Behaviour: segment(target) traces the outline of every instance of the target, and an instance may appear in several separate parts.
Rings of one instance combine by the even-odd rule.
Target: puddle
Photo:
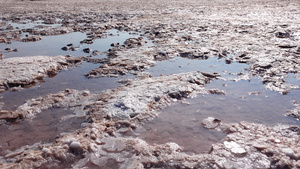
[[[203,119],[199,118],[197,113],[193,109],[192,111],[184,110],[182,105],[174,104],[169,108],[162,110],[162,113],[155,119],[151,121],[146,124],[141,128],[137,129],[138,137],[144,140],[149,144],[164,144],[168,142],[174,142],[183,148],[183,152],[190,154],[207,153],[210,149],[212,144],[218,142],[226,136],[226,135],[221,132],[214,130],[210,130],[203,128],[201,122]]]
[[[166,75],[175,74],[193,71],[199,71],[211,73],[218,72],[223,78],[236,77],[230,74],[243,72],[246,67],[248,67],[248,65],[244,64],[240,64],[235,62],[231,64],[225,64],[225,60],[223,59],[219,59],[215,57],[208,58],[207,60],[201,60],[191,59],[179,57],[176,57],[169,60],[160,61],[156,62],[155,66],[146,71],[152,74],[151,75],[155,76]]]
[[[38,142],[46,143],[54,141],[57,135],[61,133],[72,132],[81,127],[81,125],[85,119],[73,118],[66,120],[60,119],[64,116],[72,114],[71,111],[57,108],[52,108],[54,109],[49,109],[44,111],[36,116],[32,121],[26,120],[22,121],[18,121],[12,124],[8,125],[0,125],[0,155],[4,155],[8,153],[9,149],[11,151],[26,145],[31,145]]]
[[[288,73],[286,80],[285,78],[286,82],[286,83],[298,86],[300,87],[300,73],[296,74],[290,73]]]
[[[0,43],[0,53],[2,53],[4,58],[18,57],[31,56],[39,56],[43,55],[47,56],[70,55],[75,57],[91,55],[93,51],[97,50],[101,52],[105,52],[111,48],[111,43],[118,43],[122,44],[126,39],[131,38],[138,37],[138,35],[126,32],[120,32],[116,30],[111,30],[106,33],[108,36],[104,39],[95,39],[92,44],[81,44],[80,41],[87,39],[87,35],[85,33],[77,32],[62,35],[50,36],[42,36],[42,40],[34,42],[23,42],[15,41],[11,44]],[[77,49],[74,51],[69,50],[65,51],[61,49],[68,44],[72,44]],[[6,52],[5,50],[6,48],[17,49],[19,52]],[[84,53],[82,49],[91,48],[91,53]]]
[[[62,71],[52,78],[45,78],[43,83],[38,84],[32,87],[15,92],[5,92],[0,94],[4,99],[0,100],[4,104],[2,108],[8,110],[14,110],[25,101],[29,99],[45,95],[49,93],[56,93],[64,90],[68,88],[70,89],[83,90],[87,89],[94,93],[99,93],[104,90],[118,87],[120,84],[116,81],[122,78],[128,78],[132,75],[128,75],[117,78],[108,78],[106,77],[94,79],[87,79],[84,75],[93,69],[98,67],[101,65],[84,62],[75,68],[71,68],[68,70]],[[114,36],[109,36],[105,39],[96,39],[93,44],[86,44],[80,45],[80,41],[86,38],[86,34],[78,32],[68,34],[64,35],[43,37],[42,41],[25,43],[23,42],[15,42],[12,44],[6,45],[12,48],[18,48],[19,52],[4,53],[5,57],[31,56],[38,55],[44,55],[51,56],[64,55],[81,56],[88,55],[79,50],[77,51],[64,51],[60,49],[67,44],[72,43],[76,46],[79,45],[81,50],[87,47],[92,49],[96,49],[100,51],[106,51],[111,48],[110,43],[118,43],[122,44],[125,40],[137,36],[124,32],[119,32],[116,30],[111,30],[106,34],[111,34]],[[107,56],[101,55],[97,57],[105,57]],[[3,45],[7,44],[0,44],[0,49]]]
[[[87,73],[92,69],[97,67],[100,65],[83,62],[84,63],[75,68],[71,68],[70,70],[62,71],[52,78],[44,78],[45,82],[32,87],[27,89],[23,89],[19,91],[15,92],[5,92],[0,94],[4,99],[0,100],[0,102],[4,102],[3,109],[8,110],[14,110],[28,99],[35,98],[40,96],[44,96],[50,93],[56,93],[60,91],[64,91],[66,89],[86,90],[87,89],[94,93],[99,93],[104,90],[113,88],[117,88],[120,84],[116,82],[121,78],[125,78],[128,76],[117,78],[108,78],[106,77],[94,79],[88,79],[83,75]]]
[[[279,123],[299,125],[299,121],[284,116],[285,112],[294,108],[291,100],[297,100],[300,95],[300,90],[292,90],[289,94],[284,96],[266,89],[263,87],[259,79],[251,79],[251,82],[242,80],[237,82],[218,80],[207,85],[207,88],[217,88],[225,91],[226,95],[201,95],[192,99],[186,99],[189,104],[175,103],[162,110],[158,117],[143,126],[137,130],[140,138],[151,144],[163,144],[167,142],[174,142],[183,147],[185,152],[190,153],[200,153],[207,152],[211,149],[211,144],[218,142],[224,138],[226,134],[213,130],[204,129],[200,121],[210,116],[220,119],[223,123],[234,123],[242,121],[252,122],[270,125],[275,125]],[[42,40],[35,42],[14,42],[11,44],[0,44],[0,52],[7,48],[18,49],[18,52],[2,52],[4,58],[43,55],[51,56],[64,55],[69,55],[77,57],[91,55],[83,52],[83,48],[90,48],[92,51],[97,50],[103,52],[111,48],[110,43],[118,43],[122,44],[126,39],[138,36],[127,32],[119,32],[116,30],[107,31],[107,38],[94,40],[92,44],[80,44],[81,41],[88,37],[85,33],[76,32],[63,35],[42,37]],[[16,92],[5,92],[0,94],[1,101],[5,105],[0,105],[3,109],[10,110],[14,110],[25,101],[29,99],[64,90],[67,88],[79,90],[87,89],[94,93],[98,93],[106,89],[115,88],[120,85],[116,82],[121,78],[130,78],[131,75],[124,76],[119,78],[109,78],[87,79],[84,75],[93,69],[100,66],[100,64],[84,63],[75,68],[70,68],[70,70],[62,71],[52,78],[45,78],[45,82],[37,85],[33,87]],[[69,121],[60,121],[61,116],[72,113],[66,110],[52,109],[39,114],[32,122],[26,121],[21,121],[17,124],[5,125],[0,126],[1,130],[0,135],[1,150],[0,155],[4,155],[7,150],[12,150],[24,145],[29,145],[38,142],[49,142],[54,140],[56,135],[62,132],[68,132],[77,129],[83,121],[83,119],[73,119]],[[157,62],[155,66],[146,71],[155,76],[174,74],[195,71],[200,71],[212,73],[217,72],[225,79],[236,78],[235,74],[244,72],[248,65],[237,63],[225,64],[225,60],[213,57],[206,60],[194,60],[186,58],[177,57],[169,60],[161,61]],[[79,49],[75,51],[63,51],[61,48],[71,43]],[[289,75],[288,80],[294,83],[299,83],[295,78]],[[101,54],[99,57],[106,57]]]
[[[74,43],[74,45],[79,45],[79,42],[85,38],[86,38],[86,34],[78,32],[62,35],[42,37],[42,40],[34,42],[14,42],[11,44],[0,44],[0,50],[4,51],[5,48],[17,49],[19,51],[17,52],[7,52],[3,53],[3,58],[19,57],[34,56],[50,56],[65,55],[80,56],[84,56],[84,53],[79,51],[74,52],[70,51],[65,52],[60,49],[67,44],[72,43]]]
[[[4,92],[0,94],[1,109],[10,110],[14,110],[28,99],[34,98],[52,93],[56,93],[64,90],[68,88],[72,89],[81,90],[87,89],[94,93],[99,93],[106,89],[117,88],[120,84],[116,82],[121,78],[130,78],[131,75],[124,76],[119,78],[107,78],[87,79],[84,75],[93,69],[98,67],[101,65],[84,62],[77,67],[62,71],[52,78],[45,78],[44,83],[40,83],[32,87],[15,92]],[[26,120],[14,124],[4,125],[0,126],[0,148],[1,150],[0,155],[5,155],[9,150],[11,151],[25,145],[31,145],[37,142],[53,142],[56,136],[61,133],[73,131],[79,128],[84,119],[72,119],[65,121],[61,121],[60,118],[71,113],[72,112],[60,109],[51,109],[39,114],[31,122]],[[88,55],[81,50],[87,47],[93,50],[106,51],[111,48],[110,43],[118,43],[122,44],[125,40],[137,36],[124,32],[120,32],[113,30],[106,33],[110,35],[105,39],[96,39],[93,44],[80,44],[80,42],[88,36],[84,33],[76,32],[63,35],[43,37],[41,41],[33,42],[14,42],[11,44],[0,44],[0,49],[10,48],[14,49],[17,48],[18,52],[3,53],[5,58],[14,57],[41,55],[53,56],[60,55],[85,56]],[[60,48],[72,42],[74,46],[78,46],[80,50],[74,51],[64,51]],[[99,57],[107,57],[102,55]]]
[[[174,142],[183,147],[185,152],[190,153],[204,153],[209,151],[213,143],[219,142],[226,136],[222,133],[217,131],[204,128],[201,123],[206,117],[214,117],[219,119],[225,123],[236,123],[244,121],[273,126],[277,124],[300,125],[300,122],[293,118],[284,116],[285,112],[294,108],[292,101],[300,98],[300,90],[292,90],[288,95],[284,95],[265,89],[259,78],[252,78],[250,81],[246,80],[241,80],[236,82],[228,80],[218,80],[206,85],[207,89],[219,89],[224,91],[227,95],[200,95],[194,98],[187,99],[188,104],[184,103],[175,103],[168,107],[162,110],[158,117],[139,128],[137,132],[140,138],[151,144],[162,144],[168,142]],[[227,79],[236,78],[233,74],[243,72],[248,65],[236,63],[226,65],[223,59],[219,60],[216,58],[210,58],[206,60],[193,60],[182,58],[175,58],[167,61],[157,62],[157,65],[149,70],[152,75],[157,76],[161,74],[166,75],[173,73],[180,73],[197,70],[211,73],[216,72],[220,73],[223,78]],[[289,81],[296,82],[295,79],[289,79]]]
[[[219,119],[225,123],[237,123],[241,121],[253,122],[260,124],[265,124],[269,126],[273,126],[280,123],[290,125],[300,125],[300,122],[290,117],[283,116],[287,110],[290,110],[294,108],[291,100],[299,99],[300,94],[300,90],[294,90],[291,94],[283,96],[277,93],[264,89],[263,87],[257,88],[257,83],[261,83],[258,80],[254,82],[243,81],[235,82],[226,82],[228,87],[220,87],[225,81],[217,81],[206,87],[210,88],[214,88],[217,86],[225,91],[226,95],[200,95],[195,98],[187,99],[188,104],[179,103],[175,103],[168,107],[162,110],[158,117],[144,125],[143,127],[138,130],[139,138],[140,138],[151,144],[162,144],[168,142],[174,142],[183,147],[185,152],[190,153],[201,153],[209,151],[213,143],[219,142],[226,136],[220,132],[203,128],[201,121],[208,117],[214,117]],[[262,92],[257,95],[249,95],[249,93],[254,91],[255,93]]]

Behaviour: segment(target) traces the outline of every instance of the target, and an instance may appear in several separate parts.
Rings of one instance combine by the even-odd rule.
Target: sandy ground
[[[45,144],[40,142],[11,151],[1,147],[6,152],[0,158],[0,168],[172,168],[300,168],[300,149],[299,126],[290,126],[278,125],[273,127],[245,122],[233,124],[224,124],[218,119],[210,117],[202,121],[204,127],[224,132],[227,136],[221,141],[213,145],[209,153],[192,155],[182,152],[182,148],[175,143],[167,143],[159,145],[150,145],[145,141],[134,136],[136,127],[156,117],[159,110],[176,101],[183,101],[188,97],[193,97],[198,94],[225,94],[217,89],[211,90],[205,89],[206,84],[223,77],[216,73],[192,72],[165,76],[155,77],[143,72],[155,65],[155,61],[179,57],[204,60],[213,57],[224,58],[227,64],[235,62],[249,65],[246,72],[238,74],[236,80],[258,77],[266,88],[282,94],[287,94],[292,90],[299,89],[298,85],[287,83],[286,78],[292,72],[299,81],[300,61],[300,4],[298,0],[282,1],[268,0],[240,1],[160,1],[131,1],[127,0],[109,1],[54,1],[9,0],[0,2],[0,17],[1,21],[43,20],[49,24],[61,23],[62,27],[23,30],[34,36],[56,35],[79,31],[87,33],[90,37],[82,43],[88,43],[98,38],[103,38],[103,33],[109,29],[139,32],[143,38],[134,38],[126,40],[124,45],[113,44],[111,49],[106,52],[109,58],[99,61],[102,65],[85,75],[89,78],[114,77],[130,74],[135,75],[135,79],[124,80],[121,87],[97,94],[69,89],[56,93],[30,99],[13,111],[1,110],[1,124],[28,118],[32,119],[43,110],[54,108],[64,108],[73,111],[74,115],[64,117],[65,120],[75,117],[86,118],[81,128],[72,133],[62,134],[53,142]],[[29,57],[24,57],[25,66],[11,67],[7,69],[24,71],[26,67],[31,67],[30,71],[13,75],[15,87],[24,83],[24,77],[33,77],[28,79],[30,85],[37,77],[49,76],[49,69],[43,68],[43,64],[50,66],[56,74],[66,60],[62,57],[45,62],[33,60]],[[289,111],[288,115],[299,119],[299,105],[296,99],[295,109]],[[6,43],[14,39],[2,34],[0,39]],[[155,45],[149,47],[144,39],[151,39]],[[11,59],[6,59],[4,53],[1,65],[8,63]],[[80,57],[77,61],[92,61],[87,57]],[[7,84],[7,78],[1,78],[0,84]],[[7,27],[9,34],[17,33]],[[2,90],[11,90],[6,86]]]

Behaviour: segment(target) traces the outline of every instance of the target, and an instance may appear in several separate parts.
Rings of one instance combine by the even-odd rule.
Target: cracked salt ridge
[[[245,80],[233,81],[216,80],[206,85],[207,90],[216,88],[224,91],[226,95],[200,95],[192,99],[188,99],[182,103],[176,103],[162,110],[158,117],[139,128],[138,133],[140,138],[151,144],[162,144],[168,142],[174,142],[185,148],[183,152],[192,153],[201,153],[209,151],[212,144],[221,141],[226,135],[217,131],[205,129],[200,122],[206,118],[211,116],[219,119],[226,123],[237,123],[241,121],[246,121],[274,126],[280,123],[290,125],[300,125],[299,121],[292,118],[284,116],[285,112],[294,108],[292,100],[297,100],[300,96],[300,90],[293,90],[287,95],[282,95],[276,92],[265,89],[263,85],[258,78],[252,78],[250,82]],[[166,75],[173,73],[180,73],[195,70],[199,70],[212,73],[217,72],[221,74],[224,79],[238,78],[232,74],[241,72],[249,65],[237,63],[233,63],[229,65],[225,64],[223,59],[211,58],[204,60],[194,60],[178,57],[170,60],[158,62],[155,67],[150,68],[149,72],[156,77],[161,74]]]
[[[44,111],[36,116],[33,120],[16,121],[8,125],[4,124],[0,125],[0,156],[6,155],[11,151],[13,151],[23,146],[27,145],[31,145],[35,143],[42,142],[42,143],[53,142],[58,135],[62,133],[67,133],[72,132],[79,128],[85,119],[75,118],[70,118],[66,119],[62,118],[73,113],[69,110],[61,109],[57,108],[53,108]]]

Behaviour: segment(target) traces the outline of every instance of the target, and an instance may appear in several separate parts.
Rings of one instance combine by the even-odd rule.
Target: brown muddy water
[[[201,124],[201,121],[210,116],[220,119],[223,123],[232,123],[242,121],[254,122],[272,126],[279,123],[286,124],[295,124],[299,125],[300,123],[292,118],[284,116],[287,110],[293,109],[292,101],[300,99],[300,90],[293,90],[286,95],[281,95],[275,92],[265,89],[258,78],[253,78],[249,81],[245,80],[240,80],[236,82],[231,79],[237,79],[236,73],[245,72],[248,65],[239,63],[225,64],[224,59],[210,58],[206,60],[193,60],[185,58],[177,57],[169,60],[157,62],[156,66],[146,71],[155,76],[173,74],[199,70],[205,72],[218,72],[224,79],[213,82],[205,87],[224,90],[225,95],[200,95],[194,98],[188,99],[183,103],[177,102],[162,110],[158,117],[137,129],[136,132],[139,138],[143,139],[151,144],[162,144],[168,142],[174,142],[183,147],[185,152],[190,153],[208,152],[212,144],[218,142],[226,136],[222,133],[214,130],[205,129]],[[0,125],[0,147],[1,151],[0,155],[6,154],[9,150],[13,150],[25,145],[29,145],[39,142],[52,142],[58,134],[66,132],[71,132],[79,128],[85,119],[75,119],[63,120],[63,117],[73,113],[68,110],[60,109],[50,109],[39,114],[31,121],[20,121],[10,124],[4,124]],[[88,79],[83,75],[100,65],[84,62],[77,67],[62,71],[52,78],[45,78],[45,82],[36,85],[32,87],[15,92],[9,92],[0,93],[0,102],[3,102],[2,108],[8,110],[14,110],[19,106],[29,99],[64,90],[67,88],[81,90],[87,89],[94,93],[98,93],[106,89],[115,88],[119,86],[117,80],[124,78],[133,78],[130,74],[119,78],[108,78]],[[96,39],[93,44],[80,44],[81,41],[87,38],[85,33],[76,32],[63,35],[42,37],[42,40],[37,42],[21,42],[13,41],[12,44],[0,44],[0,49],[5,58],[40,55],[55,56],[59,55],[86,56],[82,49],[87,48],[104,52],[109,49],[111,43],[123,43],[126,39],[137,36],[124,32],[120,32],[114,30],[107,32],[108,36],[104,39]],[[64,51],[60,49],[70,43],[79,48],[77,51]],[[299,85],[299,80],[293,75],[289,75],[288,81]],[[18,52],[3,52],[5,48],[18,49]],[[15,27],[26,26],[26,25],[14,25]],[[106,57],[103,54],[96,57]]]

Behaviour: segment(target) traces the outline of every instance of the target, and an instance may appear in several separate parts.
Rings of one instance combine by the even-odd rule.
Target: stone
[[[287,32],[278,32],[274,35],[278,38],[286,38],[290,37],[290,34]]]
[[[224,144],[226,148],[230,149],[231,152],[238,155],[243,155],[247,153],[247,151],[235,142],[231,141],[230,142],[226,141],[225,140]]]
[[[69,50],[70,49],[66,46],[62,47],[61,49],[65,51]]]
[[[220,120],[213,117],[209,117],[205,119],[202,121],[202,125],[203,124],[205,128],[212,129],[213,129],[219,126],[221,121]]]
[[[35,84],[40,81],[47,76],[52,76],[56,75],[59,70],[65,69],[69,66],[73,66],[77,63],[81,61],[81,60],[73,62],[74,59],[63,56],[52,57],[48,56],[34,56],[32,57],[27,57],[9,58],[5,59],[0,62],[0,75],[1,73],[0,82],[0,88],[7,90],[14,87],[20,87],[18,86],[24,87]]]
[[[280,48],[294,48],[298,46],[294,45],[286,44],[282,44],[277,46]]]
[[[42,40],[42,38],[41,37],[37,37],[34,36],[32,37],[23,38],[22,41],[23,42],[34,42]]]
[[[91,51],[91,49],[89,48],[84,48],[83,51],[85,53],[90,53]]]

